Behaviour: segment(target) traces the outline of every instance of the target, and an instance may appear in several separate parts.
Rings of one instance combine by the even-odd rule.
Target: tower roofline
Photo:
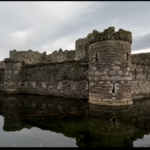
[[[93,30],[93,32],[88,34],[87,36],[88,42],[89,45],[93,43],[98,41],[109,40],[120,40],[127,41],[131,43],[132,43],[132,33],[129,31],[125,31],[127,30],[119,29],[116,33],[115,31],[115,27],[108,27],[110,28],[106,29],[102,32],[96,31],[98,30]]]

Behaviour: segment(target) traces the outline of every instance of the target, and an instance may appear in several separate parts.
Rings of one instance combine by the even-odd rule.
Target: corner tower
[[[130,105],[134,102],[132,102],[131,91],[131,83],[132,79],[130,70],[131,64],[130,60],[131,52],[132,35],[131,32],[121,29],[120,28],[118,32],[115,32],[115,28],[113,27],[108,27],[110,28],[106,29],[102,32],[101,32],[95,30],[87,36],[88,41],[89,55],[89,103],[91,103],[99,105],[108,105],[117,106],[126,105]]]
[[[22,87],[22,73],[21,75],[22,67],[22,63],[21,61],[13,60],[9,58],[7,58],[3,61],[5,62],[5,67],[4,82],[4,93],[9,94],[16,94],[21,93]]]

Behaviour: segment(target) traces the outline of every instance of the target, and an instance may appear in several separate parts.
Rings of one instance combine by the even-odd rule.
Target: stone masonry
[[[130,70],[131,65],[130,61],[131,49],[131,33],[123,30],[119,30],[118,32],[114,32],[114,28],[109,28],[108,30],[101,33],[97,31],[95,31],[88,37],[90,41],[89,50],[89,85],[90,89],[89,94],[89,102],[92,103],[108,105],[125,105],[132,104],[131,95],[131,79],[132,81]]]
[[[84,38],[76,40],[75,45],[76,49],[71,51],[59,49],[60,50],[47,55],[46,52],[40,53],[39,52],[30,50],[26,51],[18,51],[16,50],[10,51],[10,58],[7,58],[0,62],[0,91],[1,91],[7,94],[15,94],[20,93],[44,95],[63,97],[89,99],[89,103],[100,105],[120,106],[125,105],[132,105],[132,98],[138,98],[150,96],[150,54],[137,54],[131,55],[131,50],[132,36],[131,32],[120,29],[116,32],[114,27],[110,27],[102,32],[95,30]]]

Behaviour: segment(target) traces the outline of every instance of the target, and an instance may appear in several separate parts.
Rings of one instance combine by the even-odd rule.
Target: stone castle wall
[[[0,92],[3,91],[4,87],[4,80],[5,70],[1,68],[0,69]]]
[[[43,57],[45,53],[38,53],[40,52],[30,50],[26,51],[20,51],[12,50],[14,51],[10,51],[10,58],[14,60],[21,61],[23,61],[27,64],[33,64],[41,62]]]
[[[149,57],[150,59],[150,54],[148,53],[145,53],[141,54],[136,54],[132,55],[132,64],[131,68],[132,78],[132,84],[131,88],[132,87],[131,91],[132,93],[132,97],[138,98],[148,96],[150,96],[150,61]]]
[[[116,105],[126,105],[131,104],[131,98],[135,98],[142,97],[150,95],[150,68],[149,66],[150,62],[149,60],[150,54],[141,54],[131,55],[131,49],[132,37],[131,32],[120,29],[117,33],[113,30],[115,29],[111,27],[106,29],[101,33],[99,31],[93,30],[93,33],[88,34],[86,38],[76,40],[76,50],[69,51],[60,49],[60,50],[47,55],[46,52],[41,53],[30,50],[26,51],[15,51],[17,50],[10,51],[10,58],[4,61],[0,62],[0,90],[9,93],[26,93],[44,95],[49,95],[65,97],[80,98],[90,98],[89,102],[97,104],[101,102],[104,104],[111,104],[116,103]]]
[[[4,61],[0,61],[0,92],[3,91],[4,87],[4,83],[5,73],[5,65]]]
[[[81,98],[88,98],[88,63],[83,63],[75,61],[71,61],[59,63],[47,63],[31,64],[19,66],[22,65],[18,62],[12,64],[9,60],[6,64],[7,69],[5,72],[5,87],[4,92],[7,93],[16,93],[16,91],[19,93],[26,93],[44,95],[48,95],[64,97]]]
[[[27,93],[43,95],[48,95],[64,97],[81,98],[88,98],[88,65],[87,63],[83,64],[79,62],[71,61],[70,62],[56,63],[50,63],[50,64],[30,66],[30,65],[23,67],[22,74],[23,93]]]
[[[131,97],[131,74],[129,74],[130,68],[130,60],[127,56],[131,56],[131,43],[130,41],[131,37],[131,33],[127,31],[124,31],[120,30],[117,32],[110,28],[110,31],[106,30],[100,33],[97,31],[93,31],[93,33],[88,36],[90,42],[89,49],[89,83],[90,87],[89,98],[89,102],[91,103],[103,105],[127,105],[132,104]]]
[[[89,59],[88,48],[87,46],[86,48],[86,46],[88,42],[87,38],[82,38],[84,39],[80,39],[76,40],[75,47],[76,51],[75,49],[75,60],[88,60]]]
[[[59,62],[70,61],[75,59],[75,51],[74,50],[68,51],[69,50],[62,51],[62,49],[58,50],[60,51],[54,51],[53,53],[46,56],[46,61],[51,62]]]
[[[20,51],[14,50],[10,51],[10,58],[13,60],[22,61],[26,64],[34,64],[42,62],[60,62],[76,60],[79,61],[81,60],[88,61],[88,48],[86,46],[87,42],[87,38],[82,38],[84,39],[80,39],[76,40],[75,47],[77,48],[74,50],[65,50],[59,49],[57,52],[57,50],[50,54],[45,53],[47,52],[39,53],[40,52],[30,50],[26,51]],[[2,60],[0,63],[0,68],[4,68],[4,63]]]
[[[15,51],[17,50],[10,51],[10,58],[14,60],[21,61],[22,61],[26,64],[34,64],[42,62],[60,62],[74,60],[75,58],[75,51],[73,50],[69,51],[67,50],[63,51],[60,49],[59,51],[55,51],[51,54],[46,54],[46,52],[40,53],[39,52],[30,50],[26,51]],[[3,60],[1,63],[0,61],[0,68],[3,68],[4,66]]]
[[[5,64],[4,61],[0,61],[0,69],[3,68],[1,69],[5,68]]]
[[[8,58],[4,60],[5,64],[4,80],[4,91],[6,91],[10,93],[19,93],[21,90],[22,76],[21,71],[22,73],[22,63],[21,61],[13,60],[9,58]]]

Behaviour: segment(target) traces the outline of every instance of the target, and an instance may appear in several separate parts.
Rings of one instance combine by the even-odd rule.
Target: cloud
[[[145,53],[150,53],[150,48],[147,49],[137,50],[131,52],[132,54]]]
[[[146,34],[141,36],[136,37],[133,42],[132,47],[132,48],[136,50],[147,49],[149,48],[150,50],[150,32]]]
[[[150,8],[150,2],[91,2],[44,2],[0,2],[0,34],[1,32],[0,41],[0,53],[1,51],[0,61],[9,56],[9,51],[13,49],[22,50],[26,50],[31,49],[37,51],[42,52],[46,50],[48,54],[51,53],[55,50],[60,48],[64,49],[68,48],[71,49],[75,49],[75,42],[77,39],[86,37],[87,35],[95,29],[101,31],[102,31],[110,26],[115,26],[116,31],[120,28],[127,30],[132,32],[133,42],[132,47],[132,51],[135,51],[149,48],[149,43],[148,45],[150,28],[149,24]]]

